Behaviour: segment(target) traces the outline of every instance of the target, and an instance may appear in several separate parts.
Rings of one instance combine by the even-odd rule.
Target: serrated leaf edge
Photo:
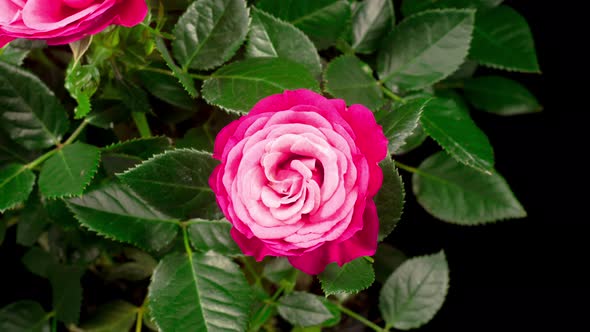
[[[452,220],[447,218],[442,218],[434,213],[432,207],[426,203],[416,194],[417,188],[415,177],[419,176],[423,176],[427,173],[429,177],[438,177],[422,171],[418,167],[419,173],[414,173],[412,180],[412,190],[418,202],[428,213],[436,218],[445,222],[461,226],[471,227],[474,226],[479,226],[489,224],[494,224],[498,222],[514,219],[526,218],[528,214],[509,186],[506,180],[498,173],[494,170],[494,174],[500,177],[503,182],[509,189],[521,213],[503,217],[490,219],[484,218],[478,220],[462,219],[456,219]]]
[[[445,286],[443,296],[443,300],[441,303],[436,309],[433,316],[430,319],[434,318],[444,303],[448,294],[448,290],[450,286],[450,271],[444,250],[440,250],[439,252],[433,254],[427,255],[418,256],[407,259],[392,273],[388,279],[394,274],[402,267],[407,264],[424,259],[434,258],[440,255],[442,256],[442,261],[443,261],[447,271],[447,278],[449,282]],[[429,323],[427,322],[420,323],[417,325],[408,326],[410,329],[417,328],[423,325]],[[396,327],[394,322],[390,324],[392,327]],[[431,269],[428,275],[430,275],[434,269]],[[421,281],[420,285],[423,283]]]
[[[323,279],[318,276],[321,286],[323,292],[324,290],[325,298],[326,298],[330,296],[330,295],[341,294],[356,294],[369,288],[375,281],[375,273],[374,269],[372,265],[370,265],[372,272],[372,279],[370,283],[368,283],[368,285],[361,288],[355,289],[353,290],[343,289],[332,292],[326,291],[324,287],[324,283]],[[338,277],[344,271],[344,267],[340,267],[342,270],[338,272]],[[364,259],[364,257],[360,257],[356,259]]]
[[[329,86],[328,73],[332,67],[334,63],[338,61],[342,61],[341,59],[349,57],[354,59],[358,61],[362,64],[366,64],[364,62],[354,55],[343,54],[331,60],[327,65],[322,75],[322,84],[324,92],[325,92],[336,98],[340,98],[335,95],[333,90],[331,90]],[[382,107],[387,101],[383,98],[383,93],[380,88],[379,82],[374,75],[375,71],[372,70],[372,74],[365,73],[375,81],[375,86],[379,89],[379,94],[381,98],[375,109],[376,110]],[[369,87],[373,85],[368,85],[365,87]],[[360,69],[364,72],[362,68]],[[359,87],[364,87],[363,85]]]
[[[235,55],[239,48],[243,45],[248,33],[248,31],[251,21],[250,11],[245,0],[239,1],[242,3],[246,12],[247,19],[246,30],[243,37],[240,42],[228,49],[227,59],[221,59],[209,66],[202,67],[198,68],[191,68],[191,65],[194,59],[189,62],[185,70],[184,66],[180,67],[182,73],[186,73],[189,68],[194,69],[207,71],[218,67],[222,65],[231,59]],[[172,32],[175,36],[178,24],[178,21],[174,27]],[[188,6],[196,6],[197,1],[195,1]],[[189,8],[187,9],[179,19],[179,20],[187,13]]]
[[[112,241],[119,243],[126,243],[142,249],[148,252],[155,252],[160,251],[140,244],[134,241],[121,240],[114,237],[110,235],[96,229],[85,222],[83,218],[78,216],[77,214],[71,206],[71,203],[64,199],[64,201],[68,209],[73,215],[74,217],[82,227],[103,237]],[[167,244],[168,245],[174,241],[178,236],[178,232],[181,226],[177,223],[178,227],[174,236]],[[173,222],[168,221],[172,224]],[[140,199],[139,197],[136,198]]]
[[[400,181],[401,187],[402,196],[401,205],[400,216],[398,220],[396,221],[394,226],[389,233],[382,237],[384,238],[378,241],[379,243],[383,242],[386,238],[394,232],[397,227],[397,226],[402,219],[405,207],[406,199],[406,195],[405,184],[403,178],[400,174],[398,169],[395,164],[395,159],[394,159],[392,154],[387,154],[389,155],[385,158],[393,158],[392,163],[393,169]],[[380,236],[378,233],[378,240]]]
[[[207,98],[203,92],[202,92],[207,84],[211,84],[210,82],[215,79],[224,78],[226,77],[222,76],[215,76],[216,70],[209,78],[203,82],[201,89],[201,94],[203,98],[208,104],[221,109],[225,111],[230,114],[235,114],[241,116],[248,114],[249,110],[245,112],[223,106],[217,103],[211,101]],[[300,66],[309,72],[306,67],[296,62],[284,58],[272,57],[261,57],[257,58],[249,58],[252,59],[280,59],[283,61],[287,61]],[[227,66],[249,60],[248,59],[231,62],[218,69],[219,71]],[[317,86],[308,89],[317,92],[321,91],[321,87]],[[317,85],[317,81],[314,77],[314,81]],[[284,92],[288,89],[283,89]]]
[[[4,185],[12,180],[27,170],[29,170],[33,176],[33,182],[29,189],[25,199],[21,201],[13,201],[15,200],[10,201],[6,208],[2,209],[0,209],[0,213],[3,213],[14,208],[20,204],[26,201],[31,194],[35,185],[36,180],[37,182],[37,177],[34,172],[30,171],[26,165],[22,165],[21,170],[20,170],[7,181],[1,185]],[[14,164],[20,165],[21,164],[15,163],[11,163]],[[3,167],[4,168],[7,166]]]
[[[421,16],[430,14],[434,13],[438,13],[443,14],[452,12],[457,13],[461,12],[470,14],[470,18],[475,22],[475,15],[476,11],[475,9],[463,8],[459,9],[451,8],[447,8],[445,9],[433,9],[419,12],[415,14],[409,16],[403,19],[385,38],[388,38],[392,33],[396,33],[400,27],[406,24]],[[442,77],[432,80],[430,82],[422,84],[419,86],[413,87],[405,90],[409,92],[423,89],[426,87],[445,79],[451,75],[460,67],[461,63],[459,63],[456,67],[447,74]],[[464,57],[462,63],[468,57],[471,46],[471,43],[473,39],[473,33],[475,28],[475,24],[474,24],[469,37],[467,49]],[[390,79],[391,73],[385,78],[381,79],[381,81],[386,82]],[[459,24],[463,23],[463,19]]]
[[[317,62],[318,68],[315,68],[319,71],[317,72],[310,71],[311,74],[315,76],[321,75],[322,71],[321,59],[318,52],[317,48],[308,36],[301,30],[293,24],[275,16],[265,11],[254,6],[252,6],[251,17],[248,26],[248,32],[246,36],[246,53],[250,56],[248,51],[250,43],[250,30],[252,22],[252,15],[257,12],[257,11],[269,16],[270,18],[275,20],[281,25],[287,26],[294,29],[295,31],[313,47],[315,57],[314,57]]]
[[[90,169],[89,174],[92,174],[88,179],[86,183],[82,188],[81,191],[63,195],[45,195],[39,186],[39,190],[42,196],[47,199],[52,199],[50,200],[56,199],[71,198],[78,197],[84,194],[84,192],[92,182],[92,181],[98,172],[98,167],[99,169],[102,153],[101,149],[95,146],[83,143],[92,147],[96,148],[98,152],[96,161],[93,163],[94,167]],[[60,150],[58,153],[62,151]]]
[[[174,148],[176,149],[167,150],[162,153],[153,155],[153,156],[143,161],[139,164],[132,168],[128,169],[121,173],[114,174],[118,177],[122,177],[123,182],[125,182],[124,176],[138,168],[168,154],[172,153],[181,152],[188,152],[193,153],[195,152],[199,154],[208,156],[213,158],[213,154],[211,152],[190,148]]]
[[[447,150],[439,140],[432,136],[430,130],[424,125],[423,121],[431,121],[427,119],[429,117],[424,117],[424,110],[419,120],[423,130],[430,137],[450,156],[458,162],[481,172],[490,176],[494,170],[495,158],[495,153],[487,135],[484,131],[479,128],[473,119],[469,115],[466,120],[470,122],[474,127],[481,132],[491,149],[492,157],[492,163],[487,169],[478,164],[475,158],[473,158],[472,153],[468,153],[463,146],[453,141],[453,145],[457,147],[467,155],[469,155],[469,161],[464,160],[460,160],[452,153]],[[445,136],[449,137],[448,136],[445,132]]]
[[[180,75],[188,75],[188,73],[183,73],[180,67],[178,67],[173,58],[169,50],[161,37],[155,36],[155,42],[156,48],[160,54],[166,65],[170,69],[174,75],[173,75],[183,88],[189,95],[192,99],[199,97],[198,91],[194,85],[194,81],[189,75],[188,77],[193,85],[189,87],[186,86],[182,79],[181,80]]]
[[[165,138],[170,144],[171,147],[172,145],[172,141],[169,137],[162,135],[157,135],[159,136],[154,136],[146,138],[142,137],[135,137],[128,140],[112,143],[101,148],[100,149],[104,152],[110,152],[114,149],[123,146],[127,144],[132,144],[132,143],[144,141],[144,142],[153,140],[158,139]]]

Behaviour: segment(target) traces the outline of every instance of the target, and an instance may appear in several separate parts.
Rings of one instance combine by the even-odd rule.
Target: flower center
[[[323,180],[323,168],[318,160],[314,158],[290,153],[276,152],[270,152],[263,155],[261,161],[267,181],[267,186],[263,188],[261,198],[262,202],[274,212],[273,214],[286,223],[299,219],[304,215],[309,214],[315,211],[319,205],[320,200],[319,189]]]

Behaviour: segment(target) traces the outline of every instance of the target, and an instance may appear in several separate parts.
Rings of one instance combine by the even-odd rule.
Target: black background
[[[588,149],[582,146],[585,124],[584,114],[589,94],[583,91],[587,85],[583,73],[583,52],[575,51],[575,46],[588,42],[587,31],[582,28],[584,21],[574,17],[583,12],[571,7],[572,2],[520,1],[505,1],[523,15],[531,25],[542,75],[511,73],[508,76],[526,85],[538,98],[544,108],[543,113],[512,117],[503,117],[473,112],[474,119],[488,135],[495,151],[496,169],[504,176],[527,211],[528,218],[501,222],[487,226],[465,227],[450,225],[433,219],[420,208],[411,194],[410,177],[405,175],[408,196],[404,217],[388,241],[411,256],[433,253],[444,248],[450,267],[451,284],[446,302],[435,318],[419,331],[532,331],[540,329],[544,331],[588,331],[586,317],[590,308],[590,278],[588,254],[589,218],[583,212],[586,193],[584,185],[586,164],[581,161]],[[405,157],[404,162],[415,166],[438,147],[430,141],[430,151]]]
[[[582,29],[585,21],[571,16],[584,11],[570,7],[575,1],[556,2],[515,0],[505,2],[522,14],[530,24],[535,41],[542,74],[506,74],[527,86],[538,98],[544,108],[543,113],[513,117],[500,117],[479,112],[474,113],[475,120],[488,135],[495,150],[496,168],[506,179],[530,216],[524,219],[501,222],[486,226],[464,227],[447,224],[434,219],[423,211],[411,194],[410,179],[405,173],[408,197],[403,220],[387,241],[411,256],[433,253],[445,249],[451,272],[451,284],[446,302],[436,317],[419,331],[576,331],[585,330],[590,295],[587,240],[589,236],[588,216],[582,213],[586,194],[583,183],[587,166],[581,159],[588,150],[583,145],[585,122],[583,116],[590,94],[583,91],[587,84],[582,69],[588,61],[583,59],[584,53],[575,51],[575,45],[588,43],[587,29]],[[0,305],[19,299],[34,298],[50,304],[49,284],[46,280],[33,276],[24,269],[8,271],[2,267],[3,281],[0,288]],[[0,253],[0,260],[5,267],[20,267],[20,258],[25,250],[19,246],[7,251],[6,243]],[[439,147],[429,141],[426,148],[402,158],[406,164],[416,165]],[[14,242],[13,227],[6,242]]]

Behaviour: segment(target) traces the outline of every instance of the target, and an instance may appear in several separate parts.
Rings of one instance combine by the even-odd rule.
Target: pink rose
[[[343,100],[326,98],[309,90],[294,90],[267,97],[258,102],[248,114],[226,126],[217,136],[213,156],[222,161],[211,175],[209,182],[226,217],[233,225],[231,234],[244,253],[261,260],[266,256],[286,256],[293,266],[309,274],[317,274],[323,271],[326,265],[336,261],[340,266],[358,257],[374,255],[376,249],[379,224],[373,197],[381,186],[383,173],[377,163],[387,156],[387,140],[371,111],[359,104],[347,108]]]
[[[110,25],[115,24],[129,27],[140,23],[145,17],[147,13],[147,6],[144,0],[0,0],[0,47],[14,39],[18,38],[46,40],[49,45],[66,44],[100,32]]]

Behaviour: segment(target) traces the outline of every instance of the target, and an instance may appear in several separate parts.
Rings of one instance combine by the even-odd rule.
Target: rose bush
[[[253,256],[259,261],[266,256],[286,256],[295,267],[309,274],[319,274],[328,263],[337,262],[340,266],[358,257],[374,255],[377,246],[378,220],[373,197],[381,186],[382,172],[377,163],[387,156],[387,140],[371,111],[359,104],[347,108],[344,100],[326,98],[311,91],[301,89],[270,96],[258,102],[248,114],[225,127],[216,138],[214,157],[222,161],[210,177],[210,184],[224,213],[233,225],[232,235],[245,254]]]
[[[109,25],[114,24],[129,27],[140,23],[145,17],[147,13],[147,6],[144,0],[8,0],[0,2],[0,47],[14,39],[18,38],[46,40],[49,45],[66,44],[97,33],[103,30]]]

